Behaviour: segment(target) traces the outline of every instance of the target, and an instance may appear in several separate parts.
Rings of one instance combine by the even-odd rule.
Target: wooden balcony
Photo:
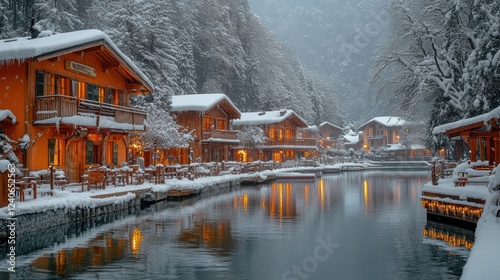
[[[269,145],[276,146],[283,146],[287,145],[288,146],[316,146],[316,139],[312,138],[284,138],[282,139],[270,139],[269,144]]]
[[[36,97],[35,102],[35,121],[41,121],[56,117],[67,117],[79,115],[81,113],[93,114],[97,116],[106,116],[113,117],[117,123],[123,123],[135,125],[143,125],[146,118],[146,112],[138,109],[99,102],[91,100],[82,99],[70,96],[60,95],[51,95],[45,96]]]
[[[238,138],[238,131],[232,130],[226,130],[212,129],[207,131],[203,131],[203,139],[201,140],[216,139],[233,140],[237,140]]]

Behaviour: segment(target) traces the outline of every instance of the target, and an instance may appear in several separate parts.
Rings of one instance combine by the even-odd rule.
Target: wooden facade
[[[283,162],[287,160],[294,160],[302,158],[312,158],[317,156],[317,143],[315,138],[307,138],[307,136],[302,134],[302,129],[307,128],[307,123],[299,116],[290,110],[279,110],[281,111],[258,112],[242,113],[241,119],[233,121],[233,127],[236,129],[244,129],[245,126],[256,126],[261,128],[268,139],[267,143],[253,148],[240,146],[233,148],[235,160],[244,162],[257,160],[268,161]]]
[[[368,151],[386,146],[388,144],[396,144],[400,142],[401,138],[402,130],[405,122],[397,117],[376,117],[359,127],[359,131],[363,131],[363,148]]]
[[[329,122],[324,122],[318,126],[318,134],[321,148],[324,149],[335,148],[335,147],[340,140],[340,137],[343,133],[343,129],[340,127],[333,124]]]
[[[149,81],[128,58],[123,55],[103,32],[96,30],[85,30],[73,32],[56,34],[48,37],[28,39],[22,38],[0,41],[0,72],[2,76],[0,86],[3,92],[0,96],[0,108],[11,110],[17,118],[18,124],[5,129],[6,134],[12,139],[22,138],[26,134],[30,139],[30,147],[22,153],[18,149],[18,156],[25,167],[31,170],[47,169],[50,165],[64,170],[70,181],[79,181],[84,169],[91,165],[110,165],[128,161],[128,134],[132,131],[141,131],[145,129],[146,112],[129,107],[129,97],[133,94],[146,94],[152,92],[153,86]],[[34,55],[20,47],[20,51],[9,56],[10,45],[16,42],[28,49],[35,50]]]
[[[473,162],[480,160],[483,162],[488,162],[490,166],[498,164],[500,157],[500,118],[494,116],[496,114],[484,114],[479,116],[451,123],[436,127],[433,131],[434,134],[443,134],[450,138],[453,141],[455,141],[455,154],[456,160],[463,159],[464,152],[469,151],[469,159]],[[500,111],[500,107],[495,110]]]
[[[192,131],[192,135],[194,140],[189,143],[189,148],[182,149],[176,148],[178,156],[176,158],[177,163],[186,164],[193,162],[217,162],[233,160],[231,152],[231,147],[239,144],[237,131],[231,129],[231,120],[235,119],[240,117],[241,113],[229,99],[225,94],[199,94],[197,95],[172,96],[172,112],[177,123],[181,126],[183,130]]]

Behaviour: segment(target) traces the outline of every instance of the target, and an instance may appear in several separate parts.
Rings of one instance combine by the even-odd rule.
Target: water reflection
[[[448,225],[428,221],[426,225],[423,228],[422,233],[424,237],[424,242],[431,244],[436,244],[449,250],[454,250],[462,248],[468,249],[470,250],[474,244],[474,232],[469,230],[464,229]]]
[[[422,279],[457,279],[466,258],[435,251],[436,244],[431,242],[439,239],[465,247],[463,257],[471,245],[469,237],[450,237],[451,233],[426,222],[425,211],[421,206],[419,196],[421,182],[426,182],[426,175],[348,173],[340,175],[326,176],[313,182],[278,182],[202,199],[182,202],[163,202],[123,220],[83,232],[81,236],[67,238],[58,245],[50,246],[43,252],[37,251],[29,252],[29,264],[21,264],[24,274],[14,275],[19,279],[70,278],[87,279],[139,279],[282,279],[283,273],[314,255],[318,237],[340,244],[328,258],[318,263],[317,269],[308,273],[309,279]]]
[[[198,216],[191,227],[181,229],[180,235],[177,240],[184,243],[192,245],[196,247],[202,247],[210,249],[222,255],[229,255],[229,253],[233,251],[235,244],[231,234],[231,226],[229,220],[213,221],[209,221],[205,220],[201,217]]]
[[[31,266],[34,270],[50,271],[59,276],[71,276],[83,272],[90,266],[97,266],[101,267],[123,258],[131,254],[138,254],[143,238],[140,228],[133,228],[125,227],[120,229],[108,231],[97,235],[86,243],[86,247],[76,247],[69,249],[61,249],[54,253],[46,253],[32,261]]]

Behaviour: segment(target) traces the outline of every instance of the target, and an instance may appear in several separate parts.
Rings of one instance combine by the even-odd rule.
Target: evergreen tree
[[[50,30],[54,32],[65,32],[83,29],[83,22],[79,19],[77,11],[77,0],[71,0],[61,1],[55,0],[35,0],[36,17],[40,20],[36,23],[44,30]]]

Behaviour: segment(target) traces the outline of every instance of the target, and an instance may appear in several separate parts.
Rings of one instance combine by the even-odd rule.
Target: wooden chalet
[[[480,160],[484,162],[488,161],[490,166],[498,164],[500,157],[500,106],[489,113],[435,127],[432,132],[434,134],[444,134],[457,144],[455,146],[456,160],[463,159],[468,149],[469,159],[474,162]]]
[[[306,121],[301,117],[291,110],[282,109],[278,111],[252,112],[242,113],[241,118],[237,120],[233,120],[233,125],[234,129],[245,129],[245,126],[256,126],[263,129],[265,136],[269,139],[267,143],[254,147],[249,147],[239,146],[234,148],[235,159],[242,162],[260,160],[265,161],[272,160],[276,162],[282,162],[302,158],[313,158],[317,154],[316,138],[304,138],[300,130],[308,127]]]
[[[340,127],[329,122],[322,122],[318,127],[318,132],[319,140],[321,148],[326,149],[333,148],[336,146],[340,139],[340,137],[343,133],[343,129]]]
[[[8,109],[17,117],[16,125],[3,125],[5,133],[13,140],[24,138],[29,140],[30,144],[26,151],[17,150],[18,157],[26,168],[33,170],[47,169],[50,165],[63,170],[70,181],[79,181],[84,169],[92,165],[115,165],[128,160],[128,133],[134,131],[145,131],[146,112],[130,107],[129,96],[136,94],[150,94],[153,90],[153,85],[129,58],[123,54],[105,34],[98,30],[84,30],[72,32],[54,34],[45,31],[28,38],[16,38],[0,40],[0,109]]]
[[[405,124],[404,120],[398,117],[376,117],[365,123],[358,128],[359,131],[363,131],[363,148],[368,151],[386,146],[388,144],[396,144],[400,142],[401,132]]]
[[[232,160],[231,147],[238,145],[239,143],[237,131],[231,129],[231,120],[239,118],[242,114],[239,110],[226,95],[218,93],[213,94],[198,94],[173,96],[172,99],[171,111],[174,116],[176,121],[182,128],[193,132],[194,140],[189,143],[189,148],[177,148],[176,163],[186,164],[193,161],[210,162],[215,161],[219,162]]]

